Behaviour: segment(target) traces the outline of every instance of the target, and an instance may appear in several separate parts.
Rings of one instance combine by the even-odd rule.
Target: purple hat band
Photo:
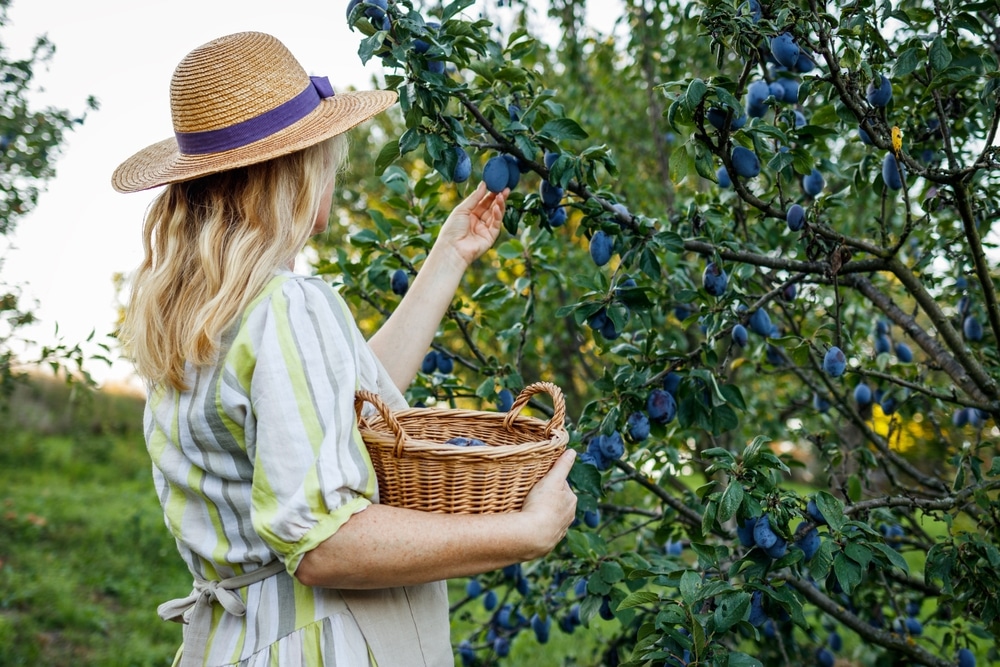
[[[180,153],[186,155],[196,155],[216,153],[245,146],[271,135],[289,126],[305,117],[317,107],[323,99],[334,96],[334,91],[327,77],[310,76],[311,84],[295,97],[280,105],[257,116],[224,128],[197,132],[174,132]]]

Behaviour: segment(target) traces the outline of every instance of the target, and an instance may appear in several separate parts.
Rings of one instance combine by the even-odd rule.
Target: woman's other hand
[[[530,558],[541,557],[550,552],[564,536],[575,517],[577,498],[567,482],[567,477],[574,463],[576,452],[572,450],[566,450],[542,479],[538,481],[526,497],[522,507],[521,514],[527,521],[529,527],[527,533],[537,540],[536,551]]]
[[[500,231],[509,193],[508,188],[497,194],[489,192],[481,181],[476,190],[455,207],[441,228],[436,245],[452,249],[460,260],[468,266],[492,247]]]

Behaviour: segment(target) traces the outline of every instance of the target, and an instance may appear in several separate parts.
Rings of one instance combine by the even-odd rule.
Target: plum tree
[[[476,184],[455,182],[453,146],[463,146],[480,165],[490,156],[512,156],[521,185],[510,193],[502,238],[468,272],[434,344],[456,356],[452,375],[421,373],[407,394],[412,402],[478,406],[538,378],[563,387],[572,445],[581,453],[570,479],[580,499],[580,522],[551,556],[525,565],[519,579],[492,572],[479,578],[518,614],[555,618],[556,633],[587,625],[600,647],[580,664],[813,665],[835,631],[864,664],[953,665],[959,646],[990,660],[1000,622],[1000,563],[995,560],[1000,466],[995,456],[1000,412],[996,239],[1000,194],[1000,163],[995,146],[1000,115],[995,10],[971,3],[816,4],[790,0],[736,3],[635,0],[624,2],[614,38],[584,29],[587,3],[552,0],[548,19],[562,28],[556,45],[535,30],[535,3],[424,3],[396,0],[387,6],[392,29],[382,32],[355,11],[360,56],[382,63],[385,85],[400,92],[399,113],[374,120],[379,130],[350,146],[356,162],[375,154],[375,176],[354,171],[341,179],[343,234],[320,240],[318,270],[342,284],[369,332],[392,310],[385,279],[399,265],[418,269],[447,210]],[[482,662],[495,661],[497,639],[506,638],[512,662],[532,640],[529,621],[499,627],[492,612],[466,601],[455,612],[478,622],[466,637]],[[924,631],[892,632],[895,619],[917,618]],[[935,615],[902,615],[907,602],[918,599]],[[425,71],[428,57],[448,61],[443,77]],[[525,410],[545,418],[552,406],[532,399]],[[760,173],[747,177],[743,151],[757,159]],[[970,336],[964,323],[974,315],[983,337]],[[582,514],[599,509],[601,521],[589,529]],[[664,547],[684,541],[685,555],[672,557]],[[709,262],[727,275],[721,290]],[[412,48],[415,38],[429,41],[425,54]],[[441,23],[428,40],[426,20]]]

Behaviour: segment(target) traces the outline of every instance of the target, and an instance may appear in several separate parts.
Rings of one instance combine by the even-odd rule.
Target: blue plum
[[[874,348],[875,354],[890,353],[892,348],[892,344],[890,338],[885,334],[877,334],[875,338]]]
[[[755,107],[762,107],[767,99],[770,95],[770,88],[766,81],[758,80],[750,84],[747,89],[747,105]]]
[[[679,387],[682,380],[682,375],[674,371],[670,371],[663,377],[662,388],[676,398]]]
[[[751,150],[742,146],[738,146],[733,149],[731,158],[733,166],[737,174],[744,178],[753,178],[759,175],[761,167],[759,157]]]
[[[814,197],[820,194],[823,190],[825,186],[825,180],[822,174],[817,168],[813,168],[811,172],[802,179],[803,191],[808,195]]]
[[[469,640],[462,640],[458,646],[458,651],[463,667],[470,667],[476,663],[476,654]]]
[[[824,357],[823,364],[824,371],[831,377],[836,378],[842,376],[846,369],[847,362],[846,357],[841,349],[836,346],[832,346],[827,352]]]
[[[965,339],[971,342],[976,342],[981,341],[984,335],[984,331],[981,323],[974,315],[968,315],[963,322],[963,332]]]
[[[390,285],[393,292],[400,296],[405,295],[408,290],[409,284],[409,278],[407,273],[404,269],[400,268],[393,273],[390,280]]]
[[[514,396],[512,391],[507,388],[502,388],[497,394],[497,400],[496,402],[497,410],[501,412],[509,412],[514,402]]]
[[[676,415],[677,405],[674,396],[669,392],[663,389],[653,389],[647,397],[647,414],[651,420],[660,424],[665,424],[672,421]]]
[[[878,107],[884,107],[888,105],[892,98],[892,87],[891,82],[885,75],[878,75],[875,80],[869,83],[866,92],[866,98],[869,104]]]
[[[781,90],[781,101],[790,104],[795,104],[798,102],[799,92],[799,84],[797,80],[788,77],[784,77],[777,80],[777,83]]]
[[[423,359],[421,366],[421,371],[426,374],[433,374],[437,369],[437,361],[438,357],[435,350],[432,350],[427,353]]]
[[[825,525],[827,522],[820,511],[816,502],[815,499],[811,499],[807,502],[806,513],[810,520],[818,525]]]
[[[798,204],[791,205],[786,213],[786,222],[789,230],[794,231],[792,232],[801,230],[804,225],[805,219],[805,212],[803,207]]]
[[[454,361],[452,356],[445,352],[439,351],[437,353],[437,370],[444,375],[448,375],[452,373],[454,366]]]
[[[462,183],[468,180],[471,174],[472,165],[471,160],[467,152],[459,146],[454,146],[453,150],[455,154],[456,162],[453,174],[453,181],[456,183]]]
[[[518,159],[514,156],[506,153],[501,156],[507,164],[508,170],[508,175],[506,187],[513,191],[518,185],[521,173],[518,164]]]
[[[544,620],[540,617],[540,615],[536,613],[531,618],[530,624],[536,639],[540,644],[544,644],[548,642],[550,634],[551,622],[551,616],[546,616]]]
[[[882,178],[887,188],[895,191],[902,189],[902,179],[900,166],[894,154],[888,151],[885,156],[882,165]]]
[[[703,273],[703,286],[707,293],[716,297],[722,296],[726,290],[728,281],[728,277],[726,273],[719,265],[714,262],[709,262]]]
[[[752,331],[757,334],[765,337],[769,336],[772,330],[772,324],[768,312],[762,307],[755,311],[750,317],[748,323]]]
[[[806,531],[796,540],[796,544],[803,552],[806,561],[811,560],[818,550],[821,544],[821,539],[819,533],[815,527]]]
[[[754,544],[762,549],[767,549],[773,547],[778,543],[779,535],[774,532],[770,524],[770,520],[769,515],[765,513],[757,519],[753,531]]]
[[[413,50],[418,53],[426,53],[431,46],[429,42],[421,38],[416,38],[413,43]],[[425,30],[430,34],[437,31],[440,27],[440,23],[433,21],[427,21],[425,24]]]
[[[747,330],[743,325],[738,323],[733,328],[731,334],[733,342],[740,347],[745,347],[748,343],[748,334]]]
[[[796,68],[801,51],[793,36],[789,32],[784,32],[770,39],[770,50],[775,60],[780,64],[788,68]]]
[[[913,361],[913,353],[909,346],[904,342],[899,342],[893,347],[898,360],[903,363],[908,363]]]
[[[551,184],[548,180],[543,180],[540,185],[540,194],[543,205],[547,208],[556,208],[561,202],[564,195],[564,190],[559,186]]]
[[[754,536],[754,530],[757,520],[755,517],[750,517],[737,525],[737,536],[741,544],[746,547],[751,547],[755,545]]]
[[[727,189],[732,187],[732,182],[730,178],[727,170],[725,166],[720,166],[716,173],[716,176],[719,186]]]
[[[763,604],[763,592],[756,590],[751,593],[750,610],[747,622],[756,627],[760,627],[768,619]]]
[[[483,592],[482,584],[476,578],[472,578],[467,582],[466,589],[466,594],[470,597],[474,598],[479,596]]]
[[[871,388],[866,383],[862,382],[855,387],[854,396],[856,403],[860,406],[866,406],[871,404],[873,399]]]
[[[631,442],[640,442],[649,437],[650,431],[650,422],[648,416],[643,411],[638,411],[630,414],[626,422],[626,431]]]
[[[490,158],[486,163],[483,170],[483,180],[488,190],[493,193],[498,193],[503,191],[507,186],[510,176],[510,169],[507,162],[503,156],[497,155]]]
[[[589,248],[591,258],[598,267],[603,266],[609,262],[611,258],[613,249],[613,241],[612,237],[602,230],[597,230],[590,239]]]

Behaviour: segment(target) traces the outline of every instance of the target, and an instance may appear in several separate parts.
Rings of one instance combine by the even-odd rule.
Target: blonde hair
[[[144,257],[132,281],[131,294],[119,335],[125,353],[132,361],[138,374],[150,385],[167,384],[179,390],[187,389],[184,379],[186,361],[198,367],[217,363],[222,335],[279,269],[289,266],[311,235],[322,196],[346,158],[346,141],[342,134],[300,151],[256,164],[166,186],[148,210],[143,231]]]

